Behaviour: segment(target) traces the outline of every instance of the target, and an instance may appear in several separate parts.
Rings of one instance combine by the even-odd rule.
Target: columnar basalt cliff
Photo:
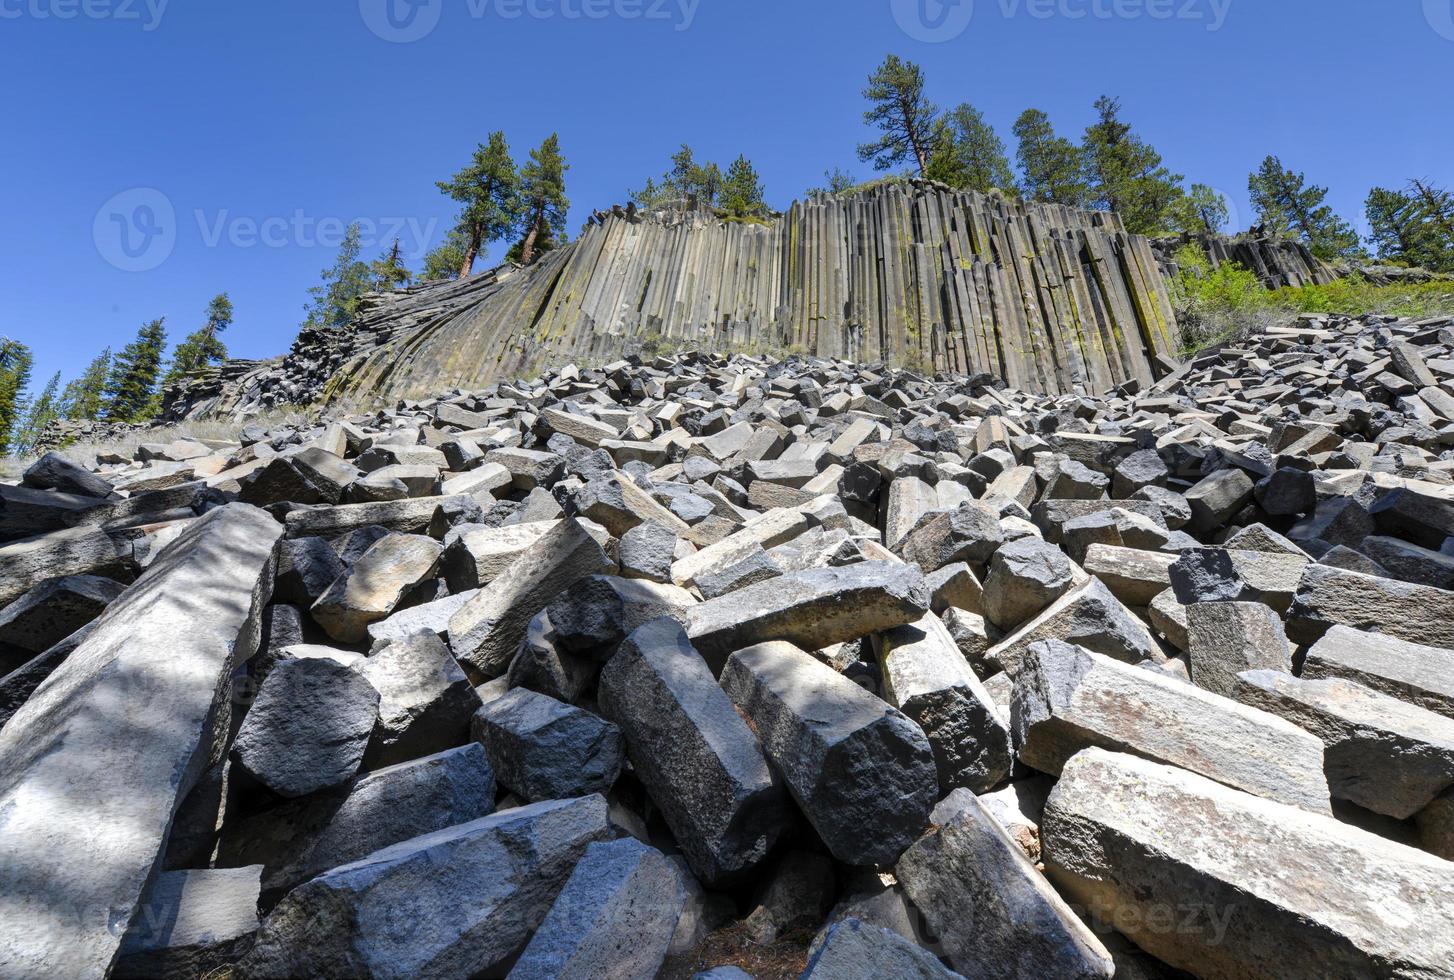
[[[639,214],[625,208],[597,215],[577,241],[517,275],[479,291],[477,301],[451,309],[342,366],[327,386],[327,396],[419,393],[452,384],[468,387],[578,359],[608,358],[656,341],[696,349],[798,349],[815,354],[999,377],[1015,387],[1048,393],[1103,392],[1131,379],[1150,383],[1179,346],[1172,308],[1149,240],[1127,234],[1115,215],[1023,203],[915,182],[883,184],[854,194],[808,200],[768,223],[722,221],[700,213]]]

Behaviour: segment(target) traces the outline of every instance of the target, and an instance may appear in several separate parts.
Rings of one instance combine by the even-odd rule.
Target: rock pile
[[[6,976],[509,977],[778,977],[1454,977],[1454,323],[1312,317],[1195,359],[1153,385],[1131,381],[1100,397],[1034,395],[987,382],[800,357],[780,363],[692,354],[552,373],[294,429],[244,430],[238,442],[141,445],[134,460],[85,466],[49,455],[0,493],[0,973]]]

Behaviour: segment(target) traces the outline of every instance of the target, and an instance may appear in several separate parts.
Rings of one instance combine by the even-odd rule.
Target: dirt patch
[[[770,945],[761,945],[749,939],[741,923],[713,932],[691,952],[668,958],[658,976],[658,980],[691,980],[697,973],[723,966],[736,966],[758,980],[795,980],[806,967],[809,949],[815,934],[812,930],[803,930],[787,933]]]

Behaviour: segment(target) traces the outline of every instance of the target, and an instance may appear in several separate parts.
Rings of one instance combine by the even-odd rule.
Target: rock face
[[[217,735],[227,729],[227,701],[218,697],[234,667],[256,651],[262,609],[269,596],[282,527],[260,510],[234,504],[215,511],[192,526],[109,611],[103,621],[0,730],[0,859],[12,884],[0,898],[0,971],[12,976],[100,976],[107,970],[161,855],[174,810],[209,761]],[[96,915],[76,915],[78,909],[98,910]]]
[[[1454,960],[1454,865],[1334,820],[1238,792],[1186,771],[1092,748],[1072,760],[1049,799],[1041,829],[1047,874],[1073,899],[1165,963],[1217,980],[1259,976],[1298,978],[1446,977]]]
[[[1102,392],[1130,378],[1150,384],[1157,356],[1173,356],[1180,343],[1173,312],[1148,239],[1126,234],[1115,216],[948,191],[938,185],[911,181],[800,203],[770,225],[728,224],[696,214],[602,213],[575,242],[492,286],[481,283],[463,308],[452,299],[462,284],[439,288],[441,310],[335,375],[328,384],[329,395],[365,391],[409,395],[436,391],[453,384],[471,386],[579,357],[608,358],[621,353],[621,341],[648,347],[661,342],[713,348],[752,343],[807,348],[813,354],[994,375],[1026,390],[1060,393],[1079,385]],[[410,318],[427,298],[421,295],[399,311]],[[828,324],[811,328],[818,311],[830,311]]]

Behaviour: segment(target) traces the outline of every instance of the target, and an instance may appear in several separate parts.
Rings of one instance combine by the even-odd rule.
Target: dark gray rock
[[[660,618],[631,633],[601,674],[599,695],[603,712],[621,728],[636,777],[645,785],[686,855],[694,873],[709,887],[730,881],[752,870],[769,853],[788,824],[789,809],[784,788],[771,772],[758,740],[675,621]]]
[[[68,576],[43,583],[0,611],[0,645],[8,645],[33,654],[43,653],[100,616],[110,604],[121,595],[125,587],[116,581],[94,576]]]
[[[1071,562],[1059,548],[1037,539],[1025,538],[1005,545],[995,553],[984,587],[984,609],[986,619],[1002,630],[1012,629],[1031,619],[1068,591],[1073,585],[1073,570]]]
[[[678,868],[658,851],[631,838],[589,845],[509,976],[523,980],[593,980],[603,976],[652,980],[662,965],[686,902],[686,892]]]
[[[618,727],[588,712],[525,689],[514,689],[503,697],[485,704],[476,714],[473,724],[473,736],[484,746],[498,781],[525,799],[535,801],[585,796],[608,791],[620,774],[623,758],[623,739]]]
[[[938,788],[933,752],[922,730],[905,716],[791,644],[774,641],[736,652],[727,662],[721,680],[723,688],[756,727],[767,754],[800,807],[834,856],[847,864],[890,864],[926,825]]]
[[[358,772],[378,715],[380,695],[365,677],[334,660],[321,658],[285,659],[273,668],[242,724],[232,749],[233,763],[265,787],[283,797],[298,797],[342,786]]]
[[[110,497],[113,491],[111,484],[100,476],[54,452],[43,455],[26,469],[22,479],[23,486],[41,490],[53,490],[65,494],[104,499]]]

